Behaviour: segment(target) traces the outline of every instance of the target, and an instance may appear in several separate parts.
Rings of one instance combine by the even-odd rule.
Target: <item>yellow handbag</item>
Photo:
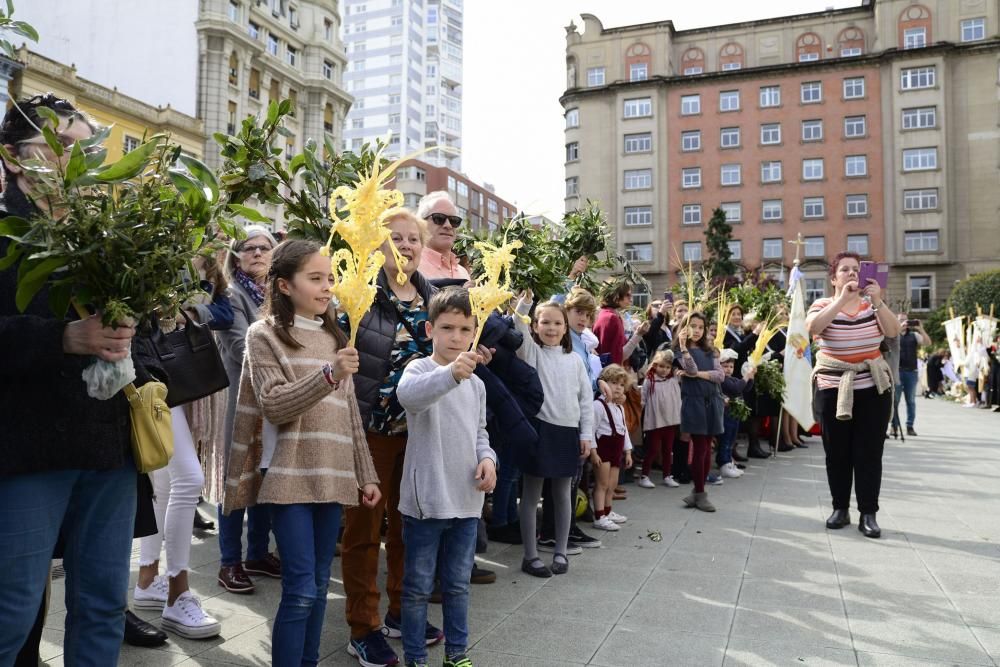
[[[149,382],[137,388],[131,382],[123,389],[130,406],[131,442],[134,461],[138,472],[145,473],[165,467],[173,454],[173,436],[170,409],[166,404],[167,386],[160,382]]]

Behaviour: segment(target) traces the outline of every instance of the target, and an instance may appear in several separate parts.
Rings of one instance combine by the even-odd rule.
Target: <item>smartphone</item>
[[[674,304],[674,295],[671,291],[667,291],[665,292],[664,293],[664,297],[663,297],[666,302],[672,305]]]
[[[919,319],[909,319],[908,318],[907,323],[908,328],[914,328],[920,326],[921,322]]]
[[[887,288],[888,281],[889,265],[885,263],[878,263],[870,261],[860,261],[859,280],[859,289],[863,289],[868,286],[869,280],[873,280],[883,289]]]

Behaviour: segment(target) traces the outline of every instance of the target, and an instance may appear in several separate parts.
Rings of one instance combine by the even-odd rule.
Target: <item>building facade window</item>
[[[822,158],[812,158],[802,160],[802,180],[822,180],[824,177],[824,162]]]
[[[781,142],[781,127],[779,123],[761,124],[761,144],[767,145],[780,144]]]
[[[701,149],[701,130],[696,130],[694,131],[686,131],[681,133],[682,145],[682,151],[686,152],[697,151]]]
[[[939,232],[935,230],[933,231],[916,231],[904,233],[904,247],[906,252],[910,253],[939,252]]]
[[[857,194],[855,195],[847,195],[845,208],[847,217],[863,217],[868,215],[868,194]]]
[[[782,161],[767,161],[761,163],[761,179],[762,183],[776,183],[782,180]]]
[[[565,179],[565,196],[570,197],[578,195],[579,192],[578,177],[574,176]]]
[[[815,33],[812,32],[801,35],[796,42],[796,58],[798,62],[805,62],[816,61],[821,58],[822,45],[822,39]]]
[[[624,151],[626,154],[637,153],[647,153],[652,151],[651,133],[626,134],[624,137]]]
[[[763,240],[762,256],[766,259],[781,259],[783,256],[783,240],[771,238]]]
[[[588,87],[604,86],[605,82],[605,67],[596,67],[587,69],[587,75]]]
[[[861,99],[865,97],[865,81],[864,77],[853,77],[844,79],[843,84],[843,97],[845,100],[856,99]]]
[[[928,147],[924,148],[904,149],[903,154],[903,171],[913,171],[932,170],[937,168],[937,147]]]
[[[723,71],[733,71],[741,69],[744,63],[744,51],[742,46],[735,42],[729,42],[722,47],[719,52],[719,57],[720,69]]]
[[[624,211],[625,225],[630,227],[639,226],[648,226],[652,225],[652,206],[635,206],[633,207],[625,207]]]
[[[762,200],[762,219],[765,221],[778,221],[783,219],[783,203],[781,199]]]
[[[921,275],[917,276],[908,276],[908,289],[910,304],[911,311],[929,311],[932,307],[932,276],[926,275]]]
[[[809,236],[804,238],[805,243],[804,248],[804,256],[810,258],[820,258],[825,257],[825,237],[821,236]]]
[[[802,104],[818,103],[822,102],[822,82],[806,82],[801,84],[800,91],[800,100]]]
[[[727,242],[730,253],[731,259],[737,261],[742,259],[742,242],[739,240],[731,240]]]
[[[722,128],[720,134],[720,144],[722,148],[734,148],[740,146],[740,128],[736,127],[731,127],[729,128]]]
[[[866,116],[850,116],[845,118],[844,123],[844,136],[847,138],[858,138],[866,136]]]
[[[579,108],[568,109],[565,115],[566,128],[569,129],[579,127]]]
[[[250,74],[248,88],[248,94],[250,98],[259,100],[260,96],[260,71],[252,67]]]
[[[684,68],[683,72],[686,76],[702,74],[703,72],[703,67],[699,66],[690,66]]]
[[[652,176],[651,169],[639,169],[635,170],[625,170],[624,175],[624,190],[635,190],[650,189],[652,186]]]
[[[727,63],[723,63],[722,67],[722,71],[733,71],[742,69],[742,62],[729,62]]]
[[[248,34],[251,39],[255,41],[259,38],[260,32],[260,26],[256,23],[252,21],[248,21]]]
[[[682,188],[688,189],[693,188],[700,188],[702,184],[701,174],[701,170],[699,167],[682,169]]]
[[[762,108],[766,108],[777,107],[781,105],[781,101],[780,86],[764,86],[760,88],[759,101],[759,106]]]
[[[921,129],[936,128],[937,124],[936,119],[936,107],[931,106],[929,107],[923,107],[903,109],[902,114],[902,125],[903,129]]]
[[[579,160],[579,142],[571,142],[566,145],[566,162],[570,162],[574,161]],[[397,120],[398,118],[398,114],[396,114]]]
[[[720,181],[722,186],[736,186],[740,185],[742,181],[741,176],[741,164],[725,164],[721,166],[720,175]]]
[[[631,262],[653,262],[653,248],[652,243],[626,243],[624,247],[626,259]]]
[[[270,55],[274,56],[278,56],[279,41],[277,37],[273,34],[268,33],[267,42],[267,51]]]
[[[322,67],[322,74],[325,79],[332,80],[334,77],[334,65],[331,61],[324,60]]]
[[[702,209],[700,204],[689,204],[682,207],[682,222],[686,225],[692,225],[701,224],[702,220]]]
[[[920,211],[937,210],[939,207],[938,188],[926,188],[920,189],[904,190],[903,205],[904,211]]]
[[[136,149],[141,145],[141,141],[139,138],[131,136],[126,134],[123,139],[123,146],[122,150],[124,154],[126,154]]]
[[[738,223],[742,222],[742,206],[741,202],[723,202],[720,206],[726,217],[726,221],[730,223]]]
[[[681,115],[695,115],[701,113],[700,104],[701,99],[699,94],[693,95],[685,95],[681,97]]]
[[[652,116],[652,105],[651,98],[647,98],[626,99],[624,102],[623,112],[625,118],[629,118],[648,117]]]
[[[867,234],[859,234],[855,235],[847,235],[847,241],[846,248],[848,252],[853,252],[865,257],[869,255],[869,238]]]
[[[681,60],[683,75],[693,75],[702,74],[704,70],[705,60],[704,52],[699,47],[691,47],[684,52]]]
[[[803,199],[803,217],[812,219],[823,218],[825,217],[825,202],[823,197],[808,197]]]
[[[859,56],[863,54],[865,43],[865,36],[862,30],[854,26],[843,29],[838,36],[837,42],[839,47],[839,52],[841,57],[848,57]]]
[[[702,248],[700,242],[683,242],[683,260],[686,262],[697,262],[702,260]]]
[[[806,120],[802,122],[802,141],[805,142],[821,141],[823,138],[823,127],[822,120]]]
[[[240,19],[240,7],[239,3],[232,0],[228,4],[228,17],[231,22],[235,23],[239,23]]]
[[[826,296],[826,290],[827,278],[810,278],[806,277],[804,280],[804,298],[807,306],[812,304],[813,302]]]
[[[974,18],[972,19],[962,20],[960,25],[961,29],[961,42],[979,41],[985,39],[985,18]]]
[[[868,175],[867,164],[867,156],[863,155],[857,155],[853,156],[845,156],[845,177],[863,177]]]
[[[936,86],[936,66],[925,66],[923,67],[905,68],[901,70],[900,77],[900,86],[902,90],[911,90],[928,88]]]
[[[740,95],[739,91],[720,91],[719,106],[720,112],[725,112],[738,111],[740,108]]]
[[[862,47],[845,47],[847,46],[841,48],[840,53],[840,57],[853,57],[862,55],[863,51]]]
[[[904,30],[904,35],[903,48],[905,49],[924,48],[927,44],[927,29],[923,27],[911,28]]]
[[[629,67],[629,80],[634,82],[637,81],[643,81],[648,79],[648,64],[644,62],[640,63],[632,63]]]

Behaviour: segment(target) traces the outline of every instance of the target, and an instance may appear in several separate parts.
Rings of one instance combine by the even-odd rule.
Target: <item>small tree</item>
[[[976,305],[982,308],[985,313],[989,313],[990,305],[994,304],[996,310],[1000,310],[1000,270],[994,270],[975,274],[959,282],[952,291],[947,305],[954,310],[956,316],[962,315],[973,317],[977,315]]]
[[[705,264],[706,270],[711,278],[731,276],[735,273],[738,267],[732,260],[732,253],[728,243],[732,240],[732,226],[727,222],[725,212],[720,208],[716,207],[705,231],[708,258]]]

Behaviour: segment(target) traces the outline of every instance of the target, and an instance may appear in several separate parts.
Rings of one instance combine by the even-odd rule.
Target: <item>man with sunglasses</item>
[[[470,276],[466,268],[461,265],[453,250],[459,228],[463,221],[448,193],[444,191],[435,191],[423,196],[418,207],[418,216],[427,222],[430,236],[424,248],[419,268],[421,274],[433,283],[437,281],[469,281]]]

